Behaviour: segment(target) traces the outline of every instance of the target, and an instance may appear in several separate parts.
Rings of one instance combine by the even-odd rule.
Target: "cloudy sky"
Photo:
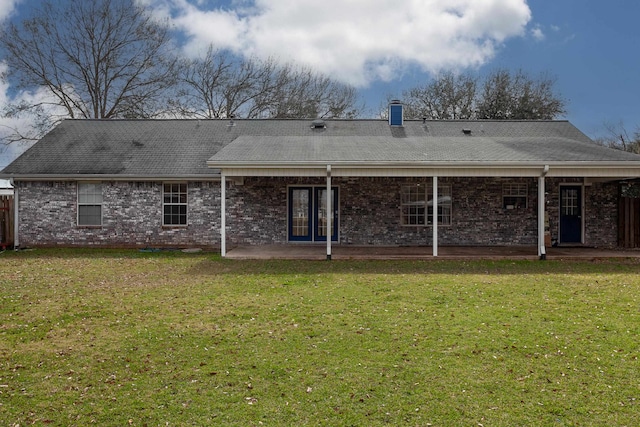
[[[637,48],[640,37],[635,21],[640,14],[640,2],[628,0],[595,1],[591,0],[378,0],[137,0],[173,26],[181,35],[181,48],[189,55],[199,55],[210,44],[250,56],[279,58],[283,61],[296,61],[359,88],[368,107],[373,111],[389,96],[399,97],[403,89],[424,83],[438,70],[473,70],[484,72],[500,67],[516,70],[521,68],[535,76],[544,71],[557,77],[557,89],[568,102],[568,119],[591,137],[601,134],[604,122],[622,122],[632,130],[640,125],[640,56]],[[20,20],[21,12],[37,4],[38,0],[0,0],[0,21]],[[32,94],[13,94],[7,86],[0,85],[0,104],[6,102],[9,96],[36,96]]]

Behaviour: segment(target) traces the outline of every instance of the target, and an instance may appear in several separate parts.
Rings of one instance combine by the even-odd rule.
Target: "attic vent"
[[[398,100],[392,100],[389,106],[389,126],[403,126],[403,107],[402,103]]]
[[[471,129],[463,128],[462,131],[465,135],[471,135],[472,132]]]
[[[312,121],[312,129],[325,129],[326,127],[324,120],[319,119]]]

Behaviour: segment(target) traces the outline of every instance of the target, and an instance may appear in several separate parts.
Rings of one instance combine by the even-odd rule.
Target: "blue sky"
[[[137,0],[159,17],[168,20],[180,36],[180,47],[186,55],[200,55],[210,43],[245,55],[278,57],[285,61],[295,61],[358,87],[369,109],[376,109],[388,96],[399,97],[403,89],[426,83],[437,70],[474,70],[482,73],[497,68],[522,69],[534,76],[546,72],[557,78],[556,89],[567,101],[567,119],[590,136],[596,137],[604,133],[604,123],[623,123],[631,132],[640,126],[640,57],[638,53],[640,2],[625,0],[598,1],[585,0],[323,0]],[[0,0],[0,23],[20,19],[24,11],[38,4],[39,0]],[[17,94],[6,83],[0,83],[0,104],[14,100],[15,95],[28,99],[39,97],[37,92]],[[1,168],[23,148],[13,147],[0,156]]]
[[[640,126],[640,28],[637,21],[640,16],[640,2],[619,0],[608,1],[578,0],[535,0],[527,2],[532,12],[532,18],[525,36],[508,39],[498,50],[494,58],[486,62],[479,70],[485,71],[500,67],[516,70],[520,68],[535,75],[545,71],[557,78],[556,87],[567,101],[568,112],[566,118],[592,138],[604,133],[603,122],[622,123],[631,131]],[[422,80],[421,74],[400,81],[374,85],[374,90],[390,91],[399,86],[411,86],[413,82]],[[539,39],[532,36],[532,29],[541,29],[543,37]]]

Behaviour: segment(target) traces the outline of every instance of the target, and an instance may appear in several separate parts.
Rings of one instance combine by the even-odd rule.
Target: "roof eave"
[[[208,166],[219,168],[227,176],[296,176],[296,174],[319,176],[326,175],[327,165],[331,165],[333,176],[363,176],[371,174],[378,176],[415,176],[429,174],[444,176],[511,176],[534,177],[540,176],[557,177],[627,178],[631,176],[640,176],[640,161],[607,161],[561,162],[529,161],[523,162],[505,161],[483,162],[350,162],[313,161],[315,162],[208,162]]]
[[[546,166],[582,169],[587,168],[640,168],[640,161],[629,161],[625,160],[615,161],[546,161],[542,160],[530,161],[340,161],[323,160],[319,161],[290,161],[286,162],[280,161],[264,161],[258,162],[236,161],[207,161],[207,167],[221,169],[228,168],[263,168],[267,169],[282,168],[297,168],[302,169],[324,167],[329,164],[333,167],[364,168],[400,168],[407,167],[414,168],[418,167],[423,168],[465,168],[470,167],[479,168],[493,168],[497,167],[520,168],[542,167]]]
[[[212,174],[202,175],[198,174],[176,175],[119,175],[97,174],[28,174],[8,173],[0,174],[0,178],[5,179],[12,179],[16,181],[141,181],[220,181],[220,174],[212,170]]]

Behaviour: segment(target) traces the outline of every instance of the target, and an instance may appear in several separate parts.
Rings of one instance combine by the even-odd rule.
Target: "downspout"
[[[327,232],[327,252],[326,259],[331,261],[331,242],[333,233],[332,230],[332,218],[333,220],[331,185],[331,165],[327,165],[326,200]]]
[[[545,177],[549,170],[549,165],[545,165],[541,174],[538,180],[538,255],[540,260],[546,260],[546,250],[544,238],[545,228],[546,199],[545,196]]]
[[[18,189],[15,183],[13,178],[10,178],[9,183],[13,187],[14,195],[14,249],[17,249],[19,246],[19,235],[18,231],[19,219],[19,211],[18,206],[19,198]]]

